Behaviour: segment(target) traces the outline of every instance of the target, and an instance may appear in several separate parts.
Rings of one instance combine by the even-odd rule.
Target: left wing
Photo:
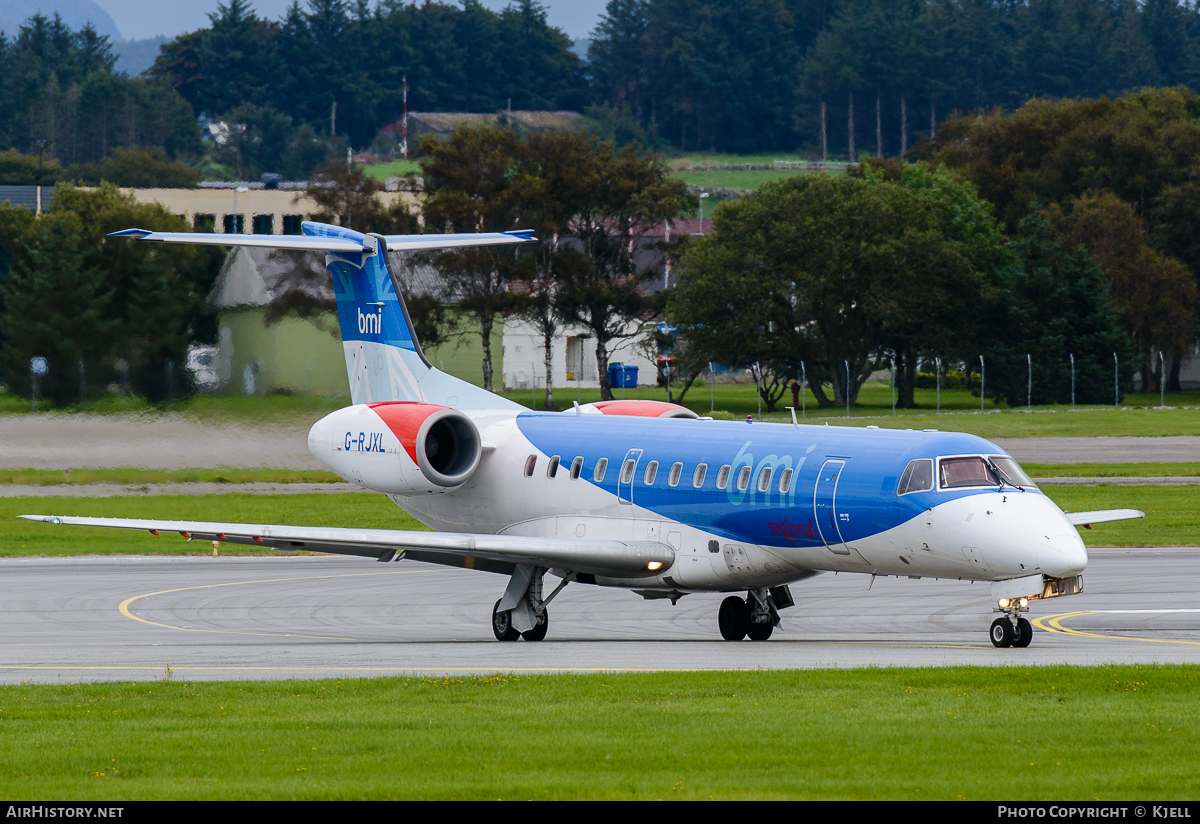
[[[509,573],[515,564],[530,564],[604,576],[625,577],[653,576],[670,567],[676,556],[670,545],[656,542],[629,542],[574,539],[566,540],[504,535],[251,524],[36,515],[20,515],[25,519],[45,523],[144,530],[156,535],[172,531],[185,537],[258,546],[287,551],[302,550],[369,557],[385,562],[401,557]]]
[[[1064,513],[1072,525],[1088,527],[1092,524],[1131,519],[1145,518],[1145,513],[1134,509],[1115,509],[1107,510],[1074,512]]]

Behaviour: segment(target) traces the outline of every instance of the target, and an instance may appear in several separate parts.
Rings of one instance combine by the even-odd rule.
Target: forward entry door
[[[837,521],[836,498],[838,482],[846,462],[840,459],[830,459],[825,462],[821,469],[815,489],[814,500],[814,519],[822,540],[833,553],[841,555],[850,555],[850,549],[845,545]]]
[[[623,504],[633,504],[633,489],[637,471],[637,465],[643,453],[643,448],[633,448],[628,451],[619,468],[618,483],[618,494],[619,502]]]

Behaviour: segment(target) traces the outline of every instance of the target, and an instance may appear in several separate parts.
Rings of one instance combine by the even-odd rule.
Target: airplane
[[[386,236],[306,221],[301,236],[160,233],[135,228],[113,234],[146,242],[257,246],[323,253],[334,284],[352,403],[312,425],[307,444],[317,461],[344,479],[385,495],[432,531],[372,529],[34,515],[20,517],[48,523],[132,529],[291,551],[304,550],[394,561],[405,559],[484,571],[508,577],[490,620],[498,641],[541,641],[549,631],[549,603],[569,584],[622,588],[648,599],[678,600],[692,593],[727,593],[716,614],[722,639],[766,641],[781,623],[780,612],[795,605],[791,585],[825,572],[989,582],[996,605],[988,636],[995,647],[1028,647],[1034,632],[1025,614],[1031,601],[1080,593],[1089,557],[1076,527],[1145,516],[1129,509],[1065,513],[1043,494],[1012,457],[988,440],[962,433],[803,425],[783,423],[715,421],[673,404],[648,400],[615,400],[578,405],[564,412],[532,411],[434,368],[422,353],[397,279],[384,253],[537,242],[531,232]],[[545,575],[559,581],[547,595]]]

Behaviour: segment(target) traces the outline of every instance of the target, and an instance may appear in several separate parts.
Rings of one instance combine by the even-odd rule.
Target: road
[[[722,642],[715,622],[721,595],[689,595],[673,606],[667,601],[645,601],[626,591],[571,584],[552,604],[549,637],[541,643],[493,641],[488,617],[506,582],[498,575],[405,562],[387,564],[342,557],[206,558],[96,557],[0,560],[0,681],[48,683],[175,678],[201,680],[302,678],[422,673],[548,672],[889,666],[1200,663],[1200,549],[1093,549],[1084,594],[1034,604],[1035,639],[1029,650],[993,649],[985,633],[993,617],[988,585],[951,581],[884,579],[827,574],[792,587],[797,606],[783,612],[783,625],[768,642]]]

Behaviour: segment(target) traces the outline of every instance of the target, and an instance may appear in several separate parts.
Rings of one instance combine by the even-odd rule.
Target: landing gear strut
[[[495,637],[500,641],[515,641],[519,638],[532,642],[544,640],[548,630],[548,611],[546,606],[574,577],[574,573],[567,574],[557,588],[547,597],[543,598],[543,578],[547,569],[528,565],[520,565],[514,571],[504,595],[494,606],[492,614],[492,626]]]
[[[729,641],[739,641],[748,636],[751,640],[764,641],[770,639],[774,628],[780,624],[778,609],[775,602],[775,594],[769,590],[762,588],[749,591],[745,600],[736,596],[727,597],[721,604],[718,615],[718,623],[722,637]]]
[[[1000,600],[999,605],[994,611],[1004,613],[1004,615],[994,620],[989,631],[989,636],[993,645],[998,648],[1016,647],[1023,648],[1030,646],[1033,636],[1032,624],[1019,614],[1028,611],[1028,600],[1024,598]]]

